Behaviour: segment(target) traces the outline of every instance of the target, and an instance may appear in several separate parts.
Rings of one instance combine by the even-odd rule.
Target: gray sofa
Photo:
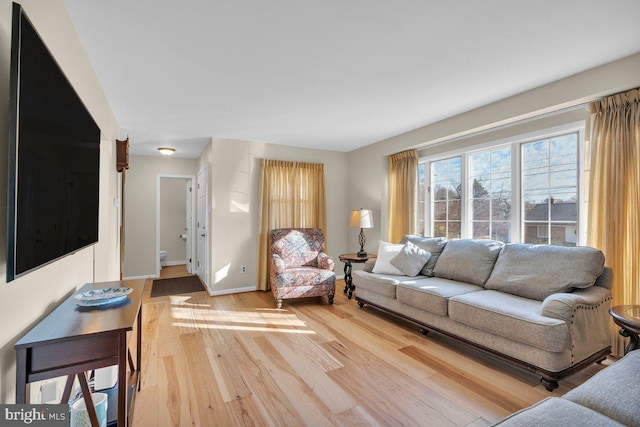
[[[627,426],[640,427],[640,351],[632,351],[623,358],[600,372],[578,387],[559,398],[549,397],[528,408],[513,414],[495,425],[503,427],[576,426]]]
[[[354,272],[353,283],[356,287],[356,299],[361,308],[368,305],[400,317],[417,325],[426,333],[431,330],[447,335],[540,375],[542,382],[549,392],[558,387],[558,380],[596,362],[603,361],[610,352],[609,337],[609,310],[611,298],[611,271],[604,267],[604,256],[599,250],[588,247],[564,247],[547,245],[507,244],[492,240],[450,240],[406,235],[401,243],[403,250],[393,254],[392,263],[405,268],[409,265],[424,262],[417,256],[427,254],[427,261],[416,276],[385,272],[382,260],[388,255],[382,244],[375,264],[365,264],[365,270]]]

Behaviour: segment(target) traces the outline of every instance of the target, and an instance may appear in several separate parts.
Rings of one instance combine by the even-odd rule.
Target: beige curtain
[[[640,88],[625,93],[614,95],[593,103],[589,107],[589,114],[587,118],[587,139],[590,161],[589,195],[588,208],[588,244],[602,250],[606,257],[606,262],[613,270],[613,296],[612,305],[640,304],[640,139]],[[612,352],[622,357],[625,339],[618,334],[619,328],[611,321],[611,332]]]
[[[312,228],[320,228],[325,236],[325,245],[327,240],[326,227],[325,180],[323,164],[294,162],[262,159],[261,163],[260,192],[259,240],[258,247],[258,290],[269,290],[269,234],[272,229],[291,227]]]
[[[389,156],[389,221],[388,238],[390,242],[394,243],[399,242],[405,234],[414,234],[416,226],[416,205],[418,155],[416,150],[409,150]]]

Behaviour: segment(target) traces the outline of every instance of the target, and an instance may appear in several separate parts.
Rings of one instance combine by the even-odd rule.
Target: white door
[[[207,222],[207,169],[205,168],[198,172],[197,183],[197,268],[197,274],[208,287],[208,285],[207,238],[208,231]]]
[[[192,179],[186,179],[186,226],[185,230],[186,238],[186,262],[187,260],[186,268],[189,273],[193,273],[192,246],[192,232],[193,210],[193,195],[192,188],[193,186]]]

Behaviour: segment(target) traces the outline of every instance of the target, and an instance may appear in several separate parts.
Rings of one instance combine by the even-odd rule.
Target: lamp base
[[[357,257],[362,258],[369,256],[367,255],[369,254],[365,251],[360,251],[356,253]]]

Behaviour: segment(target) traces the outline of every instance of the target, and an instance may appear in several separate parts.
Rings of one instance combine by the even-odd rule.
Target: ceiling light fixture
[[[162,155],[168,156],[174,154],[175,150],[174,148],[164,147],[158,148],[158,149]]]

